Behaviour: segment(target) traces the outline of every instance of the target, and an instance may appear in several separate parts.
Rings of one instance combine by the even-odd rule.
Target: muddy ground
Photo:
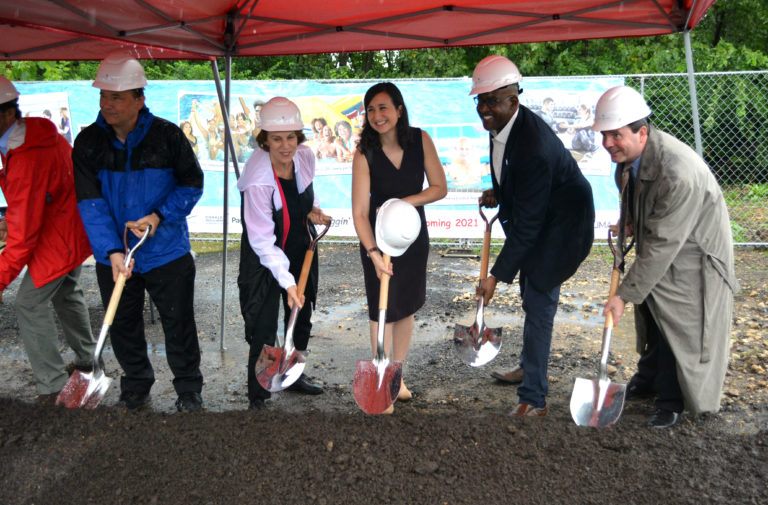
[[[325,394],[313,398],[286,391],[274,395],[267,411],[247,411],[245,376],[247,348],[243,340],[236,285],[237,252],[228,254],[224,348],[220,337],[221,255],[201,255],[197,257],[196,314],[203,355],[205,413],[175,414],[175,396],[163,350],[162,330],[147,307],[145,314],[157,380],[151,409],[136,414],[115,406],[119,392],[115,381],[97,410],[85,411],[36,406],[32,375],[21,346],[13,310],[16,282],[4,293],[0,319],[0,502],[18,504],[178,504],[279,504],[396,503],[400,504],[507,503],[533,504],[674,503],[768,504],[765,480],[768,470],[768,307],[768,252],[750,249],[737,250],[737,271],[742,288],[736,298],[731,359],[720,413],[686,420],[670,430],[651,430],[644,425],[654,410],[651,401],[628,401],[617,425],[603,430],[576,427],[570,416],[569,403],[575,377],[596,377],[602,331],[601,305],[607,293],[611,261],[606,247],[596,247],[577,275],[563,286],[550,363],[550,416],[539,420],[517,419],[509,416],[517,402],[514,386],[503,386],[489,377],[490,370],[515,365],[521,344],[522,321],[517,286],[503,286],[486,312],[487,325],[504,327],[502,353],[486,367],[470,368],[454,357],[451,340],[454,323],[469,324],[474,316],[473,287],[479,267],[478,259],[441,256],[447,250],[434,248],[430,257],[427,304],[419,313],[404,376],[415,397],[409,404],[398,403],[392,416],[368,416],[358,409],[351,391],[356,360],[371,358],[358,251],[350,245],[320,244],[321,286],[307,371],[326,386]],[[615,331],[610,363],[613,382],[626,383],[633,373],[636,358],[631,317],[624,317]],[[96,333],[104,318],[92,265],[84,269],[83,280]],[[107,373],[118,380],[120,371],[109,346],[105,350]]]

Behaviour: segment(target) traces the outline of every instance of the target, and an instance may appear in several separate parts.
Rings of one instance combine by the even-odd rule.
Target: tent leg
[[[228,237],[228,212],[229,208],[228,197],[228,176],[229,172],[228,167],[229,154],[231,154],[236,177],[239,177],[239,173],[234,145],[229,123],[229,84],[231,80],[231,56],[226,56],[226,97],[222,91],[217,62],[215,58],[210,61],[216,85],[217,92],[222,111],[222,117],[225,127],[225,142],[229,149],[224,150],[223,195],[223,240],[221,290],[220,331],[220,350],[226,350],[225,339],[226,282]]]
[[[697,98],[692,51],[690,37],[690,30],[686,29],[683,33],[685,48],[685,54],[691,104],[695,143],[695,148],[698,155],[703,158],[703,151]]]

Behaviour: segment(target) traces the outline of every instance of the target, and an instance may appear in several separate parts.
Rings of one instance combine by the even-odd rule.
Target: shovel
[[[299,379],[305,367],[307,351],[298,351],[294,346],[293,333],[299,310],[298,305],[294,305],[290,313],[288,325],[285,332],[285,340],[283,344],[278,334],[276,347],[264,345],[255,365],[255,374],[260,385],[265,389],[271,392],[277,392],[287,388]],[[312,240],[306,252],[297,286],[297,295],[300,299],[304,293],[313,258],[316,243],[324,236],[330,227],[330,219],[323,231]],[[313,225],[308,221],[307,226],[308,233],[312,239],[310,228]]]
[[[382,273],[380,283],[378,328],[377,333],[377,347],[376,354],[373,360],[358,360],[353,382],[353,394],[358,405],[366,414],[381,414],[391,406],[397,398],[400,389],[402,374],[402,362],[398,361],[391,362],[386,355],[384,347],[384,336],[386,324],[386,315],[388,300],[389,281],[390,277],[387,273]],[[385,269],[389,269],[390,255],[383,254]]]
[[[475,322],[470,326],[456,324],[454,330],[454,349],[459,358],[465,363],[474,367],[480,367],[491,361],[499,352],[501,345],[502,328],[488,328],[484,322],[484,300],[481,296],[478,301]],[[490,248],[491,228],[494,221],[498,218],[498,214],[488,221],[480,205],[479,210],[482,218],[486,224],[484,235],[481,262],[480,283],[487,278]]]
[[[63,405],[68,408],[79,408],[92,409],[96,407],[103,398],[112,381],[103,371],[100,364],[102,351],[108,332],[113,320],[126,280],[125,275],[121,273],[118,277],[106,310],[105,317],[94,352],[92,373],[75,370],[57,397],[56,405]],[[126,244],[126,253],[124,265],[127,269],[135,253],[143,244],[151,233],[152,226],[148,225],[141,239],[132,249],[128,250],[127,243],[127,233],[130,226],[126,225],[124,232],[124,244]]]
[[[609,311],[605,318],[602,342],[602,348],[598,379],[592,380],[581,378],[576,378],[570,404],[571,415],[577,425],[601,428],[609,427],[617,422],[622,412],[626,394],[626,384],[616,384],[611,382],[606,371],[612,334],[613,324],[612,315]],[[622,244],[618,252],[615,248],[609,231],[608,241],[614,256],[614,261],[609,292],[609,299],[615,295],[618,287],[620,276],[624,267],[624,256],[632,246],[633,240],[625,249]],[[620,225],[620,241],[622,241],[624,226],[622,221]]]

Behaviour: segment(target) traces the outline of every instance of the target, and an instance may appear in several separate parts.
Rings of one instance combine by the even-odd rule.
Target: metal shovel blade
[[[255,365],[255,374],[260,385],[265,389],[271,392],[277,392],[287,388],[299,379],[305,367],[307,352],[297,350],[293,344],[293,333],[299,311],[298,304],[292,308],[283,344],[277,336],[278,347],[264,345]]]
[[[611,427],[619,418],[622,412],[626,393],[626,385],[613,383],[608,380],[590,380],[582,378],[576,378],[570,402],[570,409],[573,420],[578,426],[587,426],[599,428]]]
[[[283,347],[274,347],[265,345],[262,350],[256,363],[255,368],[256,377],[260,385],[265,389],[271,392],[277,392],[287,388],[297,381],[303,372],[306,362],[306,352],[294,349],[290,352],[286,352]]]
[[[378,363],[374,360],[358,360],[353,381],[353,393],[358,406],[367,414],[380,414],[387,410],[396,400],[400,389],[402,374],[402,362],[398,361]]]
[[[101,371],[96,377],[93,372],[86,373],[81,371],[75,370],[56,399],[56,405],[62,405],[68,408],[78,408],[93,409],[99,404],[111,384],[112,379]]]
[[[483,321],[483,299],[478,301],[478,308],[476,320],[471,326],[456,324],[454,328],[454,349],[459,358],[465,363],[474,367],[478,367],[483,366],[495,358],[501,347],[502,328],[490,328],[485,325]]]

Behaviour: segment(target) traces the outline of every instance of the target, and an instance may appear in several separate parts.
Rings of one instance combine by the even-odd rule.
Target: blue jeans
[[[559,299],[560,285],[546,291],[539,291],[521,272],[519,281],[523,308],[525,315],[523,334],[523,347],[521,355],[521,365],[524,370],[524,379],[518,390],[519,401],[537,408],[543,408],[546,404],[546,396],[548,392],[547,371],[553,327],[553,323]]]

